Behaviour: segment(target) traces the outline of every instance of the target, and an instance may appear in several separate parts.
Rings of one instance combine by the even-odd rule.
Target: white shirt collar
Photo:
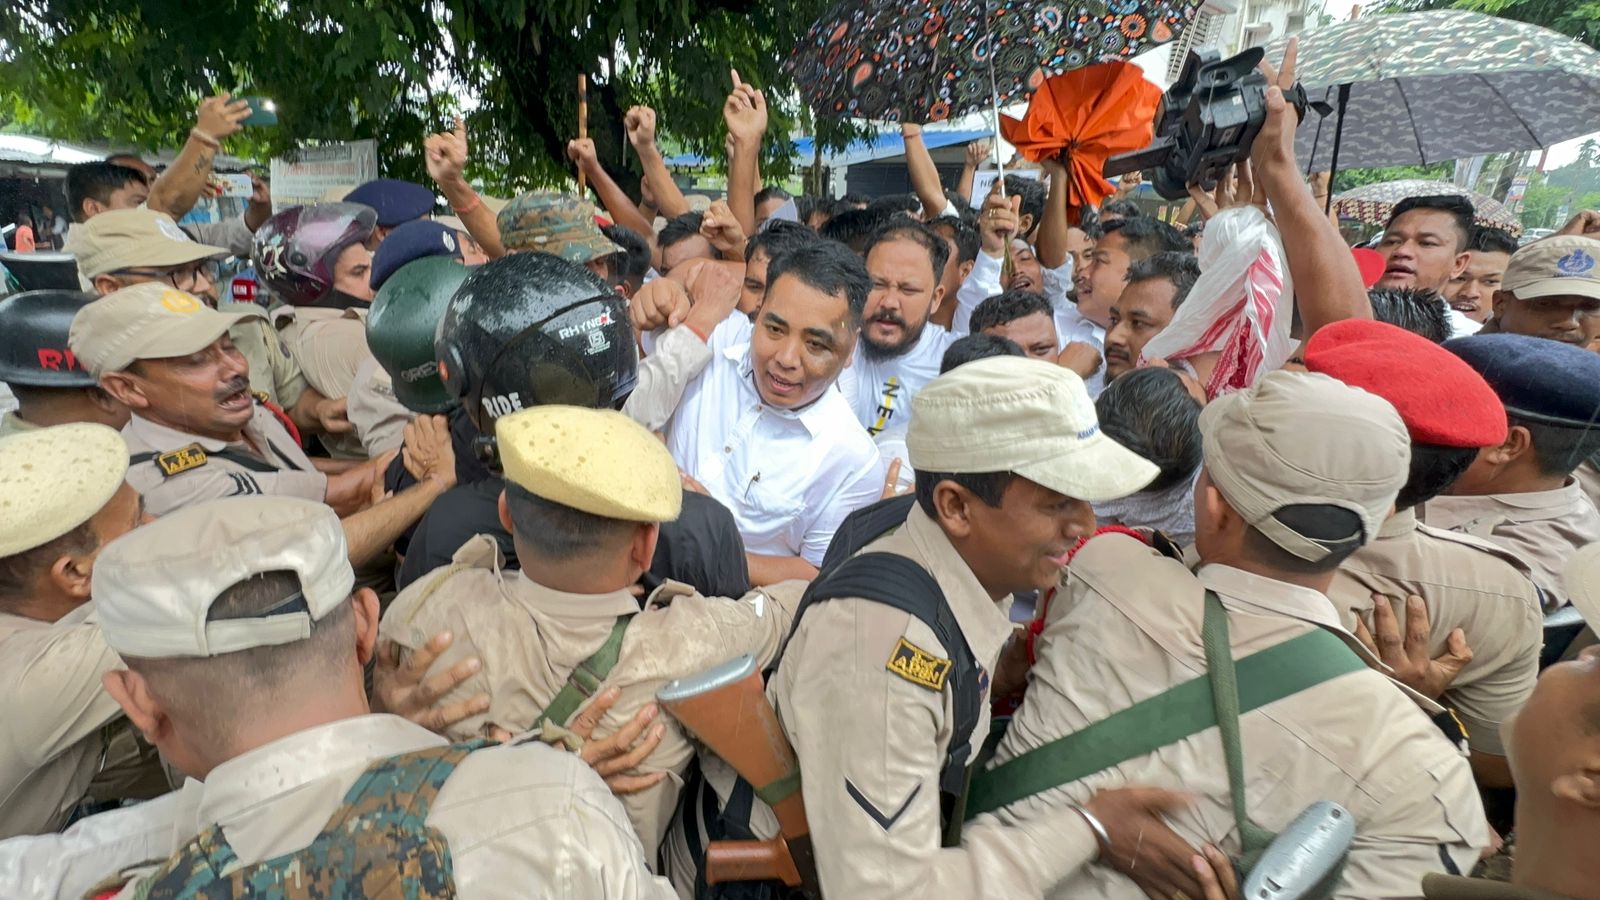
[[[722,354],[736,365],[741,392],[761,404],[764,413],[783,419],[798,421],[814,437],[820,437],[828,431],[833,413],[829,408],[830,394],[836,393],[836,383],[830,383],[816,400],[801,409],[789,409],[776,407],[766,402],[755,386],[753,374],[753,362],[750,355],[750,344],[746,342],[728,347]]]

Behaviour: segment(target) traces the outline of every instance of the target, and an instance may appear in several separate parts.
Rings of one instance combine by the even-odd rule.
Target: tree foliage
[[[622,113],[636,102],[656,106],[663,132],[693,151],[720,159],[725,136],[719,109],[730,88],[729,67],[767,93],[772,117],[764,172],[787,175],[791,150],[785,139],[803,113],[780,63],[826,5],[825,0],[371,0],[210,0],[204,4],[177,0],[19,0],[0,20],[0,124],[66,139],[105,140],[150,148],[174,145],[190,127],[199,97],[220,90],[268,96],[277,102],[280,128],[249,130],[242,143],[229,147],[264,158],[310,141],[376,138],[385,171],[399,177],[421,178],[420,139],[446,126],[455,113],[466,111],[475,146],[473,174],[499,189],[553,182],[566,174],[565,144],[577,131],[576,76],[587,73],[590,133],[603,161],[625,182],[634,181],[623,162]],[[856,132],[847,125],[817,123],[825,144],[841,147]]]

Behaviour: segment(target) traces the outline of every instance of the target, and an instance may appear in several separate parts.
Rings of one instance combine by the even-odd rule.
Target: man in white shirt
[[[666,428],[667,445],[690,485],[718,499],[733,512],[746,546],[751,584],[760,586],[788,578],[812,578],[837,526],[849,512],[878,498],[882,487],[882,466],[877,449],[835,383],[851,360],[871,285],[861,259],[837,242],[820,242],[795,249],[770,263],[764,298],[752,325],[739,315],[732,316],[711,334],[712,362],[689,386]]]

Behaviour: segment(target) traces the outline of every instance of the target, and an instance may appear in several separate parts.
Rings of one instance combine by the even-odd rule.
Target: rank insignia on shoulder
[[[952,660],[934,656],[901,637],[885,666],[889,671],[917,685],[936,692],[941,691],[952,666]]]
[[[156,457],[156,462],[165,475],[170,477],[204,465],[208,462],[208,456],[201,446],[197,442],[178,449],[161,454]]]

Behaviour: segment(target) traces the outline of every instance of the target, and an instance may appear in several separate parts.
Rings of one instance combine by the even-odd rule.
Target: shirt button
[[[731,453],[731,446],[725,446],[724,448],[724,452],[727,453]]]

